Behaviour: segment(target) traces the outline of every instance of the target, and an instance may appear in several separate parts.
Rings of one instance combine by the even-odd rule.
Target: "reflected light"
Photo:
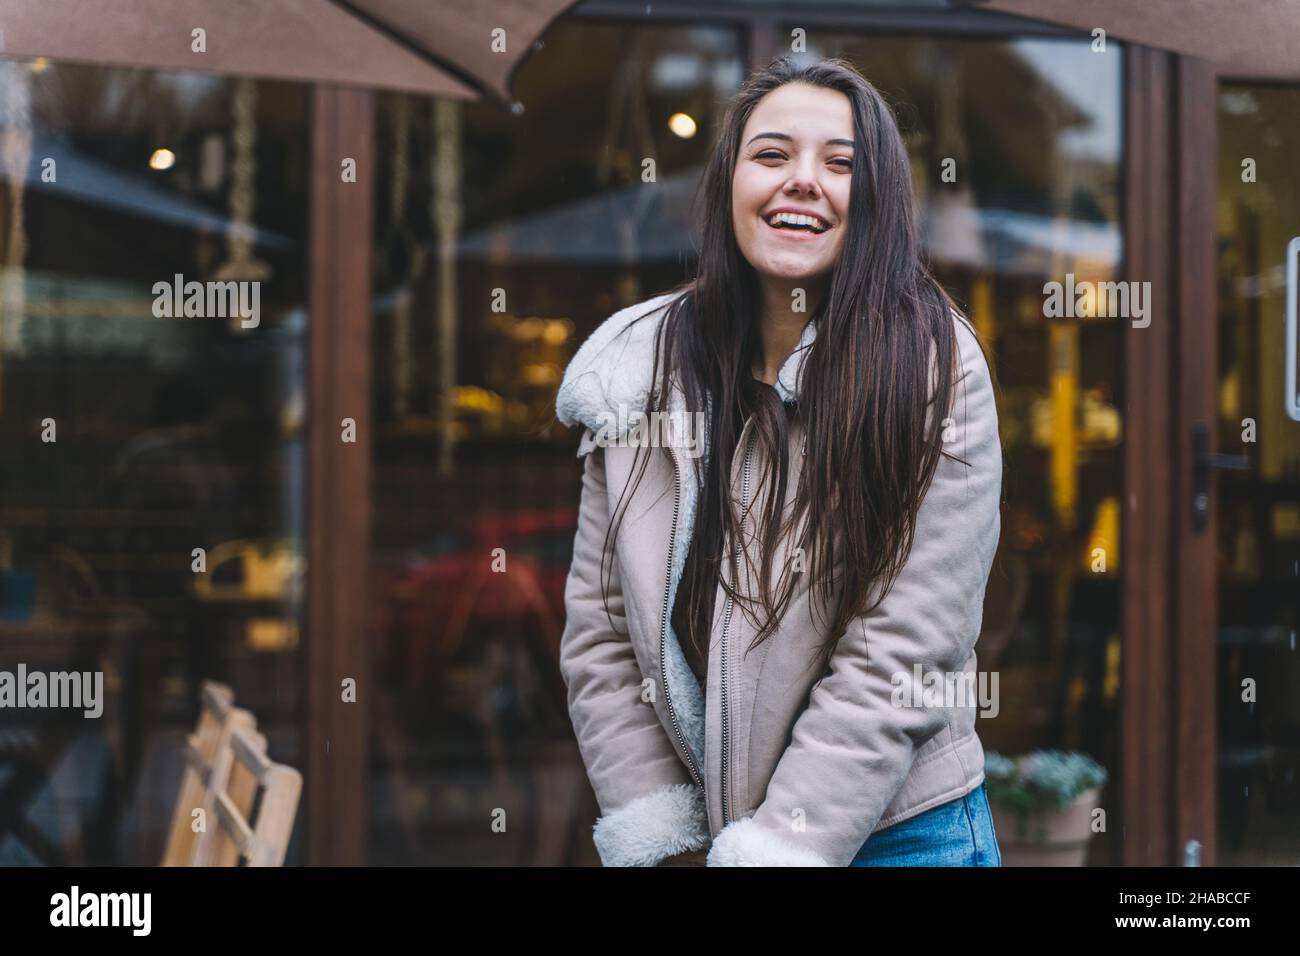
[[[691,138],[696,134],[697,128],[696,121],[687,114],[679,112],[673,114],[668,121],[668,125],[671,131],[680,138],[687,139]]]
[[[543,334],[543,343],[549,346],[556,347],[564,344],[570,337],[572,330],[572,323],[567,320],[550,320],[546,324]]]
[[[42,56],[33,60],[30,67],[33,74],[39,74],[44,72],[49,66],[49,62],[47,58]]]
[[[154,150],[149,159],[149,168],[156,170],[165,170],[170,168],[174,165],[176,158],[174,152],[169,149],[163,148],[159,148]]]

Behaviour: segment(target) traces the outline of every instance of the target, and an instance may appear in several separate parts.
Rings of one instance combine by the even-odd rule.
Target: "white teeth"
[[[792,225],[808,225],[819,231],[824,231],[829,228],[829,224],[817,217],[783,212],[778,212],[766,220],[769,224],[774,226],[781,222]]]

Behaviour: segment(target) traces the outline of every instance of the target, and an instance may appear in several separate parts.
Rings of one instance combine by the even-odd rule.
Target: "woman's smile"
[[[835,227],[831,226],[820,232],[811,229],[787,226],[773,226],[767,219],[760,216],[769,231],[776,234],[776,238],[800,241],[812,241],[823,238]]]

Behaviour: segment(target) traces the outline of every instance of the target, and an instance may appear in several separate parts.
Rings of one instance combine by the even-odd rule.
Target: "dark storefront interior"
[[[102,667],[108,705],[97,724],[11,712],[0,716],[0,864],[155,864],[161,857],[200,680],[224,680],[253,711],[276,759],[300,767],[310,756],[303,624],[308,473],[312,88],[306,84],[44,62],[2,61],[6,127],[19,130],[28,175],[0,186],[0,575],[0,666]],[[598,863],[589,830],[597,811],[575,743],[556,662],[580,487],[575,435],[554,422],[554,394],[569,355],[608,314],[678,283],[690,272],[692,198],[722,106],[749,70],[756,31],[795,27],[715,4],[716,20],[631,19],[604,2],[561,18],[518,72],[513,89],[525,113],[393,92],[375,96],[368,433],[356,447],[369,457],[370,546],[361,704],[367,756],[357,788],[362,829],[367,864],[569,865]],[[1068,273],[1099,283],[1126,275],[1127,65],[1122,43],[1097,56],[1083,39],[1045,28],[1016,35],[945,28],[938,2],[913,4],[899,29],[881,30],[879,13],[808,25],[807,56],[846,56],[896,105],[910,151],[927,253],[940,279],[970,315],[996,360],[1007,481],[1001,545],[986,599],[979,668],[1000,673],[1000,715],[978,723],[985,750],[1010,755],[1046,748],[1086,752],[1107,770],[1108,827],[1091,841],[1090,866],[1124,863],[1122,666],[1134,635],[1126,629],[1121,551],[1128,444],[1126,320],[1093,314],[1056,322],[1043,318],[1043,283]],[[1239,155],[1288,164],[1298,96],[1291,88],[1224,83],[1218,94],[1218,448],[1259,458],[1259,472],[1224,478],[1219,536],[1218,859],[1223,864],[1293,863],[1300,852],[1296,687],[1294,562],[1300,557],[1300,438],[1280,412],[1270,323],[1280,307],[1282,248],[1300,213],[1300,191],[1241,184]],[[151,286],[176,274],[260,280],[261,322],[154,318]],[[1233,705],[1243,677],[1260,680],[1260,703],[1244,713]],[[312,862],[300,820],[285,863]],[[1243,417],[1273,440],[1241,449]],[[193,548],[205,548],[209,576],[192,574]],[[642,182],[642,157],[655,158],[655,183]],[[491,557],[500,548],[511,573],[494,574]],[[41,158],[55,159],[58,178],[43,181]]]

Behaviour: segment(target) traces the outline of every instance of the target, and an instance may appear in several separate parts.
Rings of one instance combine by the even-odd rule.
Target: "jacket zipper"
[[[728,784],[729,746],[729,709],[728,704],[729,676],[727,638],[733,607],[733,594],[728,594],[724,615],[724,625],[721,640],[721,706],[722,730],[721,785],[723,826],[731,820],[730,794]],[[743,539],[745,512],[748,500],[750,461],[753,439],[752,434],[746,442],[743,469],[740,539],[736,542],[735,549],[737,572],[737,581],[733,583],[733,588],[739,585],[739,560]]]
[[[683,756],[697,788],[704,793],[704,784],[696,767],[692,753],[684,738],[673,707],[664,664],[666,653],[666,642],[670,609],[669,603],[676,535],[680,510],[681,489],[680,468],[675,451],[672,446],[667,445],[674,468],[674,507],[670,535],[661,632],[660,655],[660,671],[668,713]]]

